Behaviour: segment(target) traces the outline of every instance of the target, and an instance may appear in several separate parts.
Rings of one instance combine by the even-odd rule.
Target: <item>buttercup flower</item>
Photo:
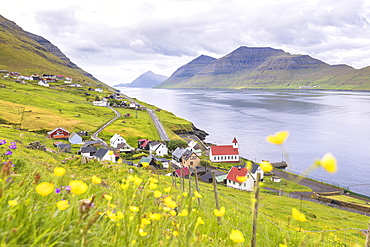
[[[54,188],[54,186],[52,183],[44,182],[43,182],[38,185],[37,184],[36,191],[37,193],[43,196],[46,196],[53,192]]]
[[[104,198],[108,200],[108,201],[112,200],[113,197],[112,196],[108,194],[104,194]]]
[[[8,203],[9,206],[13,207],[17,205],[19,203],[15,200],[9,200]]]
[[[54,170],[54,175],[59,176],[63,176],[65,174],[66,170],[65,168],[61,167],[55,167]]]
[[[154,197],[158,198],[162,196],[162,194],[159,190],[155,190],[157,191],[154,191]]]
[[[147,162],[143,162],[140,164],[144,167],[148,167],[149,165],[149,163]]]
[[[134,184],[138,186],[139,185],[142,183],[142,179],[138,177],[135,177],[134,180]]]
[[[158,179],[152,177],[151,176],[148,180],[153,183],[158,183]]]
[[[115,153],[113,151],[109,151],[108,153],[109,155],[113,155]]]
[[[173,188],[170,187],[166,187],[168,188],[164,188],[164,192],[168,193],[172,191],[170,190]]]
[[[237,243],[241,243],[245,241],[243,234],[238,230],[232,230],[232,232],[229,236],[229,238],[233,241]]]
[[[129,182],[124,183],[126,184],[121,184],[121,186],[120,187],[125,190],[127,190],[128,189],[130,184],[129,183]]]
[[[245,176],[237,176],[236,179],[239,183],[244,183],[247,179],[249,177]]]
[[[153,190],[157,188],[158,186],[156,183],[150,182],[149,187],[152,191]]]
[[[148,233],[144,231],[144,230],[140,228],[139,231],[139,235],[142,236],[147,236]]]
[[[332,173],[336,172],[337,168],[337,162],[335,157],[330,153],[326,153],[322,158],[320,161],[320,165],[328,172]]]
[[[149,218],[152,220],[160,220],[161,219],[161,215],[157,213],[149,213]]]
[[[225,209],[223,206],[219,209],[214,209],[214,212],[215,216],[220,217],[222,217],[225,213]]]
[[[70,206],[68,201],[64,200],[60,200],[62,201],[58,201],[56,206],[57,206],[58,209],[63,211],[64,210],[68,208]]]
[[[151,223],[150,219],[144,218],[141,219],[141,224],[146,225],[152,224]]]
[[[189,195],[188,192],[184,192],[182,193],[183,197],[187,197]]]
[[[203,226],[204,222],[203,219],[199,216],[198,215],[196,225],[202,224]]]
[[[288,137],[289,136],[289,132],[287,131],[278,131],[280,132],[276,132],[274,135],[270,135],[266,137],[266,140],[271,143],[273,144],[280,145],[284,143]]]
[[[129,209],[131,212],[138,212],[140,209],[138,207],[134,206],[130,206]]]
[[[102,181],[102,179],[94,175],[93,175],[91,179],[94,184],[100,184]]]
[[[307,220],[304,214],[299,212],[296,208],[292,208],[292,215],[295,220],[300,221],[302,222],[307,221]]]
[[[183,217],[188,216],[189,213],[187,209],[184,209],[181,211],[182,212],[177,215],[181,216],[185,216]]]
[[[289,247],[287,245],[283,244],[279,244],[279,247]]]
[[[260,164],[261,169],[265,172],[269,172],[273,170],[273,167],[270,162],[266,161],[262,161]]]
[[[69,185],[72,193],[78,195],[85,193],[88,189],[88,185],[82,181],[80,180],[74,180],[70,182]]]
[[[194,196],[197,198],[202,198],[202,196],[198,191],[194,191]]]
[[[164,201],[167,207],[172,208],[176,208],[177,206],[176,202],[171,199],[173,198],[169,197],[165,197],[167,198],[164,198]]]

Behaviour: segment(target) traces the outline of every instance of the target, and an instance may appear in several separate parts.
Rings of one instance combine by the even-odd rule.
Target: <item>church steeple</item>
[[[233,148],[238,148],[239,146],[238,142],[236,138],[235,136],[232,142]]]

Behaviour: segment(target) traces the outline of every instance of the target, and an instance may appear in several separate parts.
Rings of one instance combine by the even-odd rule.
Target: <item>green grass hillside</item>
[[[2,246],[23,246],[27,245],[40,246],[249,246],[252,234],[253,193],[238,191],[219,184],[219,205],[225,208],[225,214],[218,220],[213,211],[216,207],[213,185],[199,183],[199,193],[195,193],[196,187],[195,181],[185,179],[181,190],[181,182],[178,178],[175,185],[170,177],[157,175],[147,168],[137,168],[119,164],[92,162],[82,164],[78,156],[63,164],[62,160],[71,156],[67,154],[56,154],[24,148],[24,143],[34,138],[35,134],[9,129],[0,132],[0,139],[6,139],[7,143],[0,145],[3,154],[8,149],[12,141],[17,140],[13,154],[1,156],[2,161],[10,165],[2,169],[0,183],[1,232],[0,239]],[[261,192],[259,203],[259,213],[257,229],[257,246],[321,246],[363,246],[365,239],[361,229],[367,229],[368,217],[328,207],[324,205],[269,194],[268,192]],[[301,222],[292,219],[292,208],[296,208],[306,215],[307,221]],[[239,244],[229,238],[233,230],[237,230],[243,235],[232,239],[245,242]],[[56,167],[63,167],[66,173],[55,171]],[[71,185],[71,191],[65,187]]]

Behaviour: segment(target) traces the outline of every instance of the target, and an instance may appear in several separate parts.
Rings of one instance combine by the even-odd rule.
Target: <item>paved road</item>
[[[108,107],[108,108],[115,112],[116,116],[112,119],[106,123],[95,132],[91,137],[93,140],[100,141],[104,144],[104,146],[108,147],[107,143],[105,141],[98,137],[98,135],[102,130],[115,121],[119,118],[121,117],[120,111],[119,113],[116,109],[115,109],[109,106]]]
[[[147,108],[147,110],[151,117],[157,129],[159,134],[162,141],[165,141],[170,140],[163,126],[157,116],[153,110]]]
[[[156,127],[162,141],[165,141],[170,140],[170,139],[167,134],[164,128],[154,111],[148,108],[145,108],[150,115]],[[143,107],[139,104],[134,100],[126,95],[122,94],[121,95],[127,99],[132,102],[134,102],[141,107]]]

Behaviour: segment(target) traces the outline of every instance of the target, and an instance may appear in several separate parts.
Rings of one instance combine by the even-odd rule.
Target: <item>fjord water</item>
[[[315,159],[320,159],[325,153],[330,152],[337,158],[338,166],[337,173],[329,174],[321,169],[317,169],[309,174],[310,177],[344,187],[358,193],[370,196],[370,92],[316,91],[311,90],[301,91],[244,91],[222,90],[181,90],[134,88],[119,88],[121,92],[129,96],[169,111],[194,123],[195,126],[206,131],[209,135],[205,141],[216,144],[230,144],[234,136],[239,141],[241,156],[255,161],[267,160],[271,162],[286,160],[289,165],[288,170],[300,173],[312,164]],[[280,130],[289,130],[290,136],[282,148],[266,142],[265,137]]]

